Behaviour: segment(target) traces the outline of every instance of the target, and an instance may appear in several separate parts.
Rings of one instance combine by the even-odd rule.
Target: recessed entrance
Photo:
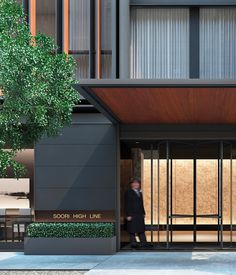
[[[236,172],[234,168],[236,163],[235,144],[231,142],[221,141],[182,141],[139,142],[124,142],[121,146],[121,239],[121,248],[128,249],[128,237],[125,231],[123,201],[123,196],[126,189],[129,188],[129,178],[133,176],[140,177],[142,181],[142,189],[146,214],[146,230],[147,240],[154,244],[154,249],[217,248],[228,248],[233,247],[236,241],[235,224],[235,217],[236,211],[235,207],[236,197],[235,191],[236,185]]]

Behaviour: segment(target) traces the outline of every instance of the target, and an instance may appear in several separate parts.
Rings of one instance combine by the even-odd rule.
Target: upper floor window
[[[101,3],[101,78],[111,78],[112,68],[112,10],[111,12],[112,6],[112,0],[102,0]]]
[[[201,8],[200,11],[200,78],[205,79],[236,79],[236,8]]]
[[[60,49],[62,49],[67,53],[74,56],[77,65],[76,68],[76,75],[77,79],[90,78],[112,78],[112,67],[114,72],[115,65],[112,64],[115,54],[115,50],[112,59],[112,47],[115,42],[112,39],[112,19],[115,20],[112,16],[112,8],[116,7],[112,0],[103,0],[99,1],[91,0],[66,0],[62,1],[52,0],[35,0],[36,5],[28,5],[31,7],[29,17],[31,30],[34,36],[38,31],[54,38],[55,42],[58,43]],[[16,1],[21,2],[21,0]]]
[[[135,7],[131,9],[131,78],[165,79],[184,79],[189,78],[189,8],[143,8]]]
[[[75,56],[77,64],[77,70],[76,74],[78,79],[85,78],[90,78],[92,74],[97,77],[106,78],[111,78],[112,68],[112,50],[111,31],[112,27],[111,20],[111,10],[112,0],[100,0],[100,7],[96,6],[96,1],[80,0],[69,0],[69,28],[70,30],[69,53]],[[99,33],[100,37],[98,40],[98,17],[97,19],[98,10],[100,10],[100,23],[99,21],[100,31]],[[100,55],[100,63],[96,62],[98,54]],[[100,52],[98,53],[98,42],[100,39]],[[92,58],[94,62],[90,62]],[[93,6],[91,6],[93,2]]]
[[[158,7],[146,8],[135,7],[131,9],[131,65],[130,78],[136,78],[159,79],[187,79],[192,77],[203,79],[236,79],[236,8],[223,8],[219,7],[215,8],[198,8],[196,17],[196,10],[193,18],[189,8],[162,8]],[[194,76],[191,75],[190,69],[195,72]],[[195,39],[190,40],[190,36]]]

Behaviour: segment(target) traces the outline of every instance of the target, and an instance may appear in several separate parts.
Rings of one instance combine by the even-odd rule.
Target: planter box
[[[116,253],[116,237],[106,238],[41,238],[43,237],[37,238],[25,237],[24,242],[24,254],[29,255],[110,255]]]

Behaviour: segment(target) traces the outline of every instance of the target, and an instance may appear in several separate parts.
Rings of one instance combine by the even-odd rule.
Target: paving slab
[[[85,273],[89,275],[99,274],[108,275],[108,274],[115,275],[127,274],[146,275],[160,274],[165,275],[212,275],[212,274],[223,275],[236,274],[236,252],[139,252],[127,253],[121,252],[123,253],[118,253],[99,264],[91,270]]]
[[[62,255],[58,256],[50,255],[26,255],[22,252],[0,252],[0,271],[3,270],[76,270],[89,270],[93,268],[97,265],[110,257],[111,256],[100,256],[94,255],[84,256],[76,255],[66,256]]]
[[[89,275],[124,275],[140,275],[151,275],[155,274],[168,275],[211,275],[215,274],[220,275],[227,275],[236,274],[236,252],[120,252],[112,256],[109,255],[105,256],[90,255],[82,256],[57,256],[49,255],[51,256],[25,255],[20,252],[2,252],[0,255],[0,275],[19,275],[55,275],[80,275],[84,274]]]
[[[54,271],[50,270],[44,271],[27,271],[23,270],[25,271],[0,271],[0,275],[83,275],[86,273],[82,271],[60,271],[56,270]]]

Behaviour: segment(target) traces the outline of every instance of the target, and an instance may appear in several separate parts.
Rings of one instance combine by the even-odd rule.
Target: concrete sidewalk
[[[169,274],[180,275],[216,274],[221,275],[236,274],[236,252],[120,252],[112,256],[30,256],[26,256],[22,253],[1,252],[0,255],[0,274],[74,274],[87,274],[85,275],[102,274],[106,275],[109,274],[113,275],[128,274],[143,274],[141,275],[158,274],[165,275]],[[21,270],[20,273],[12,273],[11,270]],[[37,270],[37,272],[32,272],[32,270]],[[5,273],[7,269],[9,273]]]
[[[216,274],[221,275],[236,274],[236,253],[232,252],[159,252],[148,252],[144,253],[120,253],[107,259],[95,267],[86,274],[90,275],[95,274],[102,274],[106,275],[109,274],[113,275],[128,274],[137,274],[144,275],[155,274],[168,275],[166,274],[183,275]]]

